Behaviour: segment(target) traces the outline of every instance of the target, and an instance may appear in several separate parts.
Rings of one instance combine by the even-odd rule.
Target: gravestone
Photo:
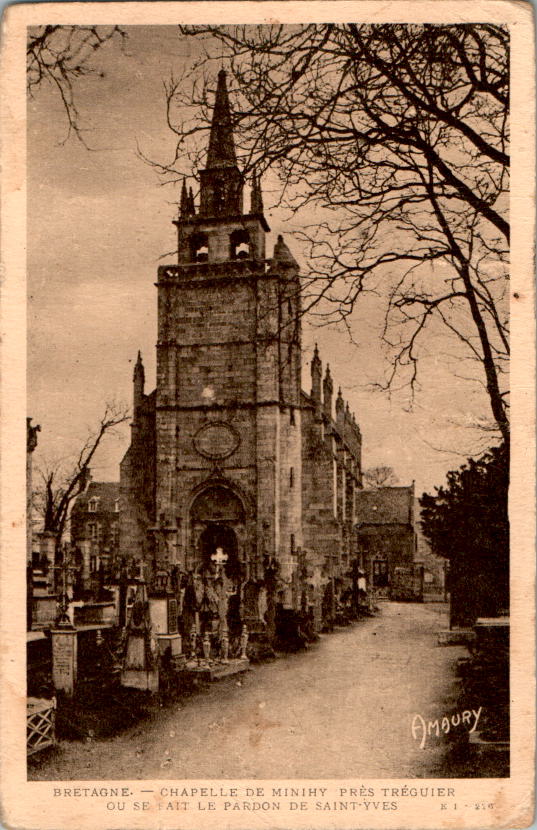
[[[73,696],[77,675],[77,630],[65,628],[51,630],[52,644],[52,664],[53,684],[55,689],[64,693],[69,696]]]

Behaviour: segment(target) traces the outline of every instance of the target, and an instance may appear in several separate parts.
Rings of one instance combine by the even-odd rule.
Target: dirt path
[[[449,743],[443,735],[429,737],[423,750],[411,734],[412,716],[419,713],[426,720],[458,712],[458,687],[453,668],[457,658],[466,652],[462,647],[438,647],[437,632],[447,626],[447,609],[442,605],[384,603],[378,616],[328,635],[306,652],[254,667],[248,674],[218,682],[111,740],[84,743],[62,743],[59,750],[30,770],[32,780],[76,779],[295,778],[446,777],[453,773],[446,769],[446,751]]]

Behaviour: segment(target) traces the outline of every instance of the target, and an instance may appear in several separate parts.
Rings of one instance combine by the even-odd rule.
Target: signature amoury
[[[414,714],[412,721],[411,730],[413,738],[420,741],[420,748],[424,749],[427,738],[433,735],[439,737],[441,733],[448,734],[451,729],[464,725],[470,726],[469,733],[473,733],[477,726],[482,710],[481,705],[477,711],[473,709],[440,718],[426,721],[420,714]]]

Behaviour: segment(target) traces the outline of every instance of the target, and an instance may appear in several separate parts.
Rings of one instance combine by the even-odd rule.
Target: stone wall
[[[321,363],[316,350],[312,373],[312,396],[302,395],[302,451],[303,533],[307,564],[316,621],[318,626],[322,623],[321,608],[324,594],[330,582],[336,599],[348,579],[353,560],[357,554],[356,538],[354,526],[356,493],[361,489],[361,437],[358,426],[339,395],[336,405],[336,419],[332,419],[331,392],[331,380],[329,375],[325,378],[323,401],[320,394]]]

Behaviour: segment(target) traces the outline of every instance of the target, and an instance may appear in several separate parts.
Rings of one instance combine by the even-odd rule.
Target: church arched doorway
[[[231,643],[239,638],[241,630],[241,606],[242,584],[245,577],[245,511],[241,500],[228,486],[213,484],[197,495],[190,508],[190,533],[191,567],[194,573],[194,579],[201,579],[204,595],[203,606],[206,619],[201,624],[206,628],[216,625],[218,616],[221,635],[223,624],[227,626]]]
[[[234,581],[240,576],[240,561],[238,555],[238,546],[236,534],[232,527],[217,523],[209,523],[200,535],[199,544],[203,571],[209,571],[213,570],[217,562],[224,562],[223,568],[228,578]]]
[[[223,485],[212,485],[197,495],[192,504],[190,512],[191,546],[190,546],[194,570],[209,572],[214,571],[216,561],[225,562],[224,567],[226,576],[236,582],[240,580],[244,555],[245,521],[245,513],[241,499],[229,488]]]

